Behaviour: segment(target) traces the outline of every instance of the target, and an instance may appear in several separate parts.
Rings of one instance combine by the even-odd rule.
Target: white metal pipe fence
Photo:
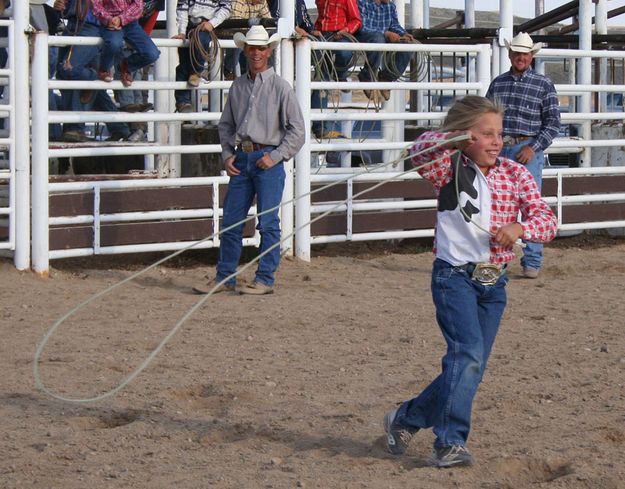
[[[4,157],[8,164],[0,167],[0,180],[3,184],[2,199],[0,206],[0,220],[8,229],[8,235],[6,240],[0,241],[0,250],[15,250],[16,236],[16,179],[15,156],[15,108],[14,99],[15,89],[14,62],[15,58],[14,41],[14,23],[10,20],[0,20],[0,25],[8,28],[8,38],[7,51],[8,57],[7,62],[10,67],[0,70],[0,77],[4,77],[4,98],[0,117],[6,118],[5,127],[7,137],[0,138],[0,146],[6,149]]]
[[[484,94],[490,82],[492,53],[489,45],[467,46],[433,45],[390,45],[313,42],[304,38],[294,43],[297,51],[295,59],[285,48],[281,60],[295,66],[295,88],[307,124],[305,145],[296,157],[295,186],[294,195],[299,197],[295,205],[295,252],[301,259],[310,260],[310,247],[313,243],[432,236],[433,230],[361,233],[353,233],[353,216],[356,212],[419,209],[435,205],[431,199],[415,201],[354,201],[350,198],[336,210],[346,214],[346,235],[312,236],[310,227],[306,225],[314,215],[328,210],[328,204],[312,204],[309,194],[312,183],[344,178],[350,169],[311,174],[311,153],[334,151],[344,152],[385,150],[396,152],[408,147],[403,135],[393,131],[394,139],[390,141],[376,140],[312,141],[308,121],[366,121],[370,122],[425,121],[441,121],[445,112],[409,113],[402,104],[393,104],[392,111],[366,112],[356,104],[330,112],[311,111],[310,100],[312,90],[351,89],[377,89],[473,93]],[[33,234],[33,267],[40,273],[46,273],[50,259],[99,253],[123,253],[180,249],[189,244],[174,242],[102,247],[99,240],[100,224],[141,219],[149,220],[212,217],[218,227],[219,205],[214,195],[213,205],[201,210],[185,211],[157,211],[103,215],[96,209],[93,215],[50,219],[47,213],[47,202],[50,194],[89,187],[97,197],[103,189],[114,188],[113,182],[90,182],[84,187],[78,182],[68,188],[66,184],[48,183],[48,158],[111,155],[153,154],[159,157],[177,156],[187,153],[217,153],[221,151],[219,144],[180,145],[179,130],[181,120],[216,122],[221,114],[216,111],[190,114],[171,114],[171,90],[188,87],[186,83],[170,81],[171,73],[157,65],[155,81],[136,81],[131,88],[155,90],[156,112],[148,114],[77,113],[49,112],[46,103],[48,89],[127,89],[118,83],[49,80],[43,68],[33,70],[33,97],[40,100],[33,104],[33,191]],[[311,53],[314,49],[372,51],[411,51],[423,53],[462,53],[476,60],[476,81],[438,81],[389,83],[385,82],[347,82],[313,81],[311,75]],[[104,122],[127,121],[160,123],[157,135],[158,144],[121,145],[112,147],[65,147],[49,148],[47,138],[47,123],[88,122]],[[49,226],[74,223],[91,224],[94,228],[94,247],[50,252],[43,235],[49,233]],[[49,37],[37,34],[35,44],[37,66],[47,67],[47,46],[102,42],[96,39],[68,37]],[[550,151],[581,151],[589,147],[625,145],[625,140],[571,139],[556,139]],[[623,120],[623,114],[586,112],[563,114],[563,121],[581,123],[593,120]],[[619,91],[620,86],[600,86],[585,84],[556,86],[560,91],[578,96],[582,92]],[[143,180],[137,185],[163,187],[180,186],[180,180],[190,180],[189,185],[198,185],[198,179]],[[625,57],[623,52],[600,52],[576,50],[566,52],[569,57]],[[181,40],[155,40],[164,53],[181,45]],[[215,81],[201,84],[201,89],[225,90],[231,82]],[[288,209],[282,219],[285,234],[293,229]],[[560,55],[560,50],[544,49],[539,55],[546,57]],[[356,182],[381,177],[373,173],[357,176]],[[556,199],[557,204],[577,202],[568,197],[560,195]],[[164,55],[163,62],[171,66],[174,56]],[[604,227],[622,227],[621,221],[613,221]],[[167,174],[176,175],[178,171],[174,162]],[[233,41],[222,41],[223,47],[234,46]],[[211,185],[226,177],[211,177]],[[216,246],[218,239],[206,243],[205,247]],[[392,178],[394,172],[384,172],[384,178]],[[616,194],[605,198],[618,200],[621,196]],[[354,183],[350,180],[347,184],[350,193]],[[595,226],[601,223],[584,223],[583,226]],[[285,75],[290,81],[294,78],[286,71]],[[292,46],[290,41],[283,41],[282,45]],[[247,244],[258,242],[253,238]],[[293,175],[286,165],[287,174]]]

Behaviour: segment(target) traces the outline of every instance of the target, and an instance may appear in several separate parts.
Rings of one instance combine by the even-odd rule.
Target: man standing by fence
[[[526,166],[534,178],[540,191],[542,186],[542,170],[544,166],[544,152],[558,134],[560,126],[560,116],[556,91],[552,81],[532,69],[531,65],[534,54],[541,49],[542,43],[535,43],[527,33],[521,32],[509,42],[505,41],[511,63],[511,69],[495,78],[491,83],[486,96],[501,103],[505,109],[503,125],[504,133],[504,147],[500,156],[512,159]],[[524,276],[533,279],[537,278],[543,261],[543,244],[527,242],[521,262]]]
[[[280,38],[276,33],[270,37],[264,27],[257,25],[251,27],[245,36],[241,32],[234,35],[235,46],[243,50],[248,66],[248,72],[235,80],[232,85],[218,127],[224,165],[230,179],[224,205],[219,261],[215,281],[194,288],[195,293],[206,293],[225,280],[214,292],[235,291],[236,279],[235,275],[242,249],[242,237],[245,220],[255,196],[257,205],[258,227],[261,236],[260,253],[255,279],[251,284],[241,287],[238,291],[243,294],[261,295],[273,293],[274,275],[280,260],[280,230],[279,211],[285,180],[283,161],[292,158],[305,142],[305,126],[301,110],[292,87],[269,66],[269,59]]]

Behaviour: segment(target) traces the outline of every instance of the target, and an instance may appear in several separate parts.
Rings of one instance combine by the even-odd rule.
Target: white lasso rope
[[[85,403],[101,401],[113,395],[122,389],[135,379],[150,363],[181,327],[214,293],[220,286],[248,269],[265,255],[284,242],[294,236],[297,231],[321,219],[339,208],[347,199],[341,201],[329,209],[296,228],[276,243],[244,265],[237,271],[220,281],[215,286],[184,314],[154,349],[150,353],[143,362],[115,387],[105,392],[95,396],[86,398],[69,398],[56,393],[47,388],[41,379],[39,366],[43,350],[58,328],[69,318],[97,299],[106,295],[158,266],[205,241],[209,240],[220,234],[261,215],[272,212],[283,206],[291,204],[300,199],[355,178],[366,173],[371,173],[370,169],[366,168],[347,177],[333,182],[252,216],[219,231],[163,258],[143,269],[95,294],[79,304],[55,322],[44,336],[35,353],[33,364],[33,375],[36,387],[51,397],[69,403]],[[396,160],[376,166],[377,169],[393,166],[404,160],[433,150],[444,144],[468,139],[468,135],[461,135],[446,140],[426,141],[420,142],[435,142],[435,145],[413,154],[408,153],[409,147],[405,148]],[[383,185],[448,156],[444,155],[440,158],[409,169],[353,195],[351,199],[355,199]]]

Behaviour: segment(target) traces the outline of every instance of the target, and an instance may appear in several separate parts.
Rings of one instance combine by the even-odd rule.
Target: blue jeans
[[[110,71],[114,64],[116,59],[121,59],[126,41],[134,50],[127,59],[129,72],[134,72],[142,68],[155,62],[160,55],[160,52],[153,42],[150,37],[139,24],[137,20],[122,27],[122,30],[110,30],[104,27],[100,27],[100,35],[104,41],[101,55],[100,66],[100,71]]]
[[[328,81],[335,77],[340,81],[346,78],[349,67],[352,57],[352,51],[329,51],[325,53],[322,51],[315,51],[313,54],[313,62],[319,67],[318,71],[322,81]],[[319,137],[323,132],[336,131],[341,132],[341,121],[316,121],[312,123],[312,131]],[[313,90],[311,97],[311,109],[321,108],[325,111],[328,106],[328,95],[327,91]],[[334,32],[324,32],[322,40],[326,40],[330,42],[352,42],[345,38],[338,40],[333,39]]]
[[[235,164],[241,174],[231,177],[225,199],[222,229],[241,223],[221,235],[220,253],[216,279],[220,281],[235,273],[241,256],[244,224],[240,222],[247,218],[247,214],[256,195],[258,214],[280,205],[285,181],[285,173],[282,161],[267,170],[259,169],[255,163],[266,152],[273,151],[272,146],[250,153],[237,152]],[[279,208],[259,216],[257,228],[260,232],[261,240],[259,251],[260,255],[273,246],[275,247],[260,258],[256,273],[256,281],[271,286],[275,281],[274,275],[280,261],[280,231]],[[228,280],[229,284],[235,285],[237,279],[233,277]]]
[[[176,69],[175,77],[176,81],[187,81],[191,74],[200,74],[204,68],[204,62],[199,47],[193,48],[193,53],[191,53],[191,48],[178,48],[179,63]],[[186,103],[191,103],[191,90],[175,90],[175,99],[177,104]],[[204,50],[210,49],[211,37],[209,32],[203,30],[199,32],[199,39]],[[187,39],[189,36],[189,32],[196,27],[192,26],[187,31]]]
[[[64,80],[96,80],[96,72],[94,68],[98,63],[100,50],[98,46],[77,46],[65,47],[59,51],[59,62],[57,66],[57,78]],[[110,111],[117,112],[117,107],[105,90],[97,90],[93,103],[86,105],[80,102],[80,90],[61,90],[61,110],[74,112],[90,110]],[[93,24],[85,23],[75,35],[87,37],[99,37],[99,27]],[[106,123],[109,133],[117,132],[123,134],[129,134],[128,125],[122,122]],[[63,131],[73,130],[84,131],[85,123],[76,123],[74,124],[64,124]],[[74,35],[75,26],[70,22],[64,35]]]
[[[472,403],[481,380],[496,336],[507,299],[505,287],[508,281],[507,274],[503,274],[495,285],[488,286],[472,280],[466,271],[452,266],[443,260],[436,259],[433,266],[431,288],[438,324],[447,344],[447,351],[442,360],[442,372],[419,396],[402,404],[398,411],[396,419],[400,425],[415,428],[432,428],[436,436],[435,448],[466,444],[470,431]]]
[[[385,66],[380,70],[382,63],[382,52],[374,51],[368,51],[366,55],[368,63],[364,65],[359,74],[359,80],[365,82],[372,81],[374,74],[378,81],[395,81],[403,74],[411,59],[412,53],[406,52],[388,53],[388,55],[394,54],[394,65],[390,67]],[[379,43],[383,44],[388,42],[384,34],[380,32],[363,32],[355,34],[359,42],[368,43]]]
[[[543,262],[543,244],[524,241],[526,245],[523,251],[523,256],[521,259],[521,264],[523,268],[530,268],[539,270]],[[533,177],[537,184],[539,191],[541,191],[542,185],[542,174],[545,159],[543,151],[536,151],[534,158],[528,163],[524,165]],[[516,161],[516,154],[520,151],[522,147],[534,141],[532,139],[513,146],[504,147],[500,156],[508,158]]]

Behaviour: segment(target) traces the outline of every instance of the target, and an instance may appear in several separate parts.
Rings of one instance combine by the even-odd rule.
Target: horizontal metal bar
[[[98,255],[106,255],[136,253],[164,251],[174,251],[183,249],[199,241],[185,241],[183,242],[157,243],[118,246],[100,247]],[[50,250],[49,255],[49,259],[56,259],[83,256],[88,256],[95,255],[93,248],[75,248],[77,249]],[[211,239],[195,245],[192,249],[202,249],[213,248],[217,245]],[[259,242],[253,238],[243,238],[243,246],[258,246]]]
[[[393,232],[362,233],[358,234],[352,234],[351,239],[347,239],[347,235],[311,236],[311,243],[314,244],[330,243],[354,241],[382,240],[415,238],[420,237],[434,237],[434,229],[429,229],[427,230],[397,231]]]
[[[98,186],[102,190],[115,190],[137,188],[169,188],[195,186],[211,186],[214,184],[227,184],[230,178],[226,176],[212,176],[210,177],[174,178],[164,178],[121,180],[92,181],[72,182],[50,182],[48,188],[51,193],[58,193],[91,190]]]
[[[151,146],[142,145],[138,146],[132,143],[126,143],[126,145],[120,146],[91,147],[69,148],[49,149],[49,158],[60,157],[80,157],[97,156],[120,155],[170,154],[218,153],[221,153],[222,149],[219,144],[201,145]]]
[[[58,111],[49,111],[48,123],[66,123],[99,122],[105,123],[114,122],[162,122],[185,121],[217,121],[221,118],[221,113],[211,112],[173,113],[151,112],[132,113],[124,112],[80,112]]]
[[[486,49],[490,50],[490,45],[457,45],[406,43],[391,43],[387,44],[371,43],[331,42],[312,41],[310,47],[314,50],[367,51],[385,51],[408,52],[428,52],[457,54],[460,53],[472,53],[477,54]]]

